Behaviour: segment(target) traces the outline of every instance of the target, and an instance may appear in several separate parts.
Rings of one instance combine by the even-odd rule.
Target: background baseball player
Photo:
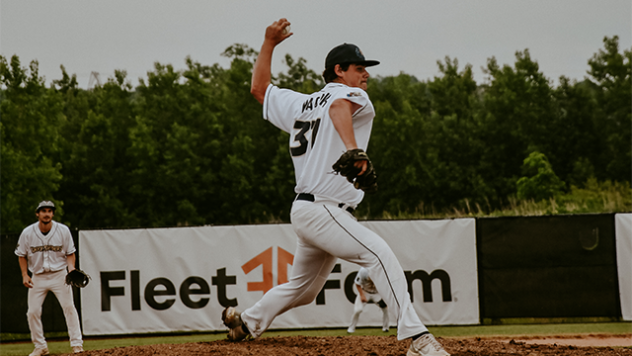
[[[389,329],[389,322],[388,307],[382,299],[377,290],[373,282],[370,278],[366,268],[361,268],[357,273],[354,281],[358,292],[354,305],[354,313],[347,331],[351,333],[355,332],[359,317],[367,303],[376,303],[380,308],[383,314],[382,319],[382,330],[386,333]]]
[[[371,192],[377,190],[376,174],[365,152],[368,144],[374,115],[374,108],[366,93],[368,74],[366,67],[379,64],[379,61],[367,60],[356,45],[342,44],[331,50],[326,58],[323,76],[327,84],[321,91],[308,95],[271,85],[271,63],[274,47],[293,34],[286,30],[290,24],[286,19],[281,19],[266,28],[264,42],[253,69],[251,93],[263,106],[263,118],[290,134],[290,150],[295,170],[297,196],[293,203],[290,216],[293,228],[298,237],[290,282],[273,287],[253,306],[240,313],[230,306],[222,312],[222,320],[230,328],[228,340],[239,341],[250,335],[255,338],[261,335],[276,317],[290,309],[313,302],[323,286],[339,257],[366,268],[378,291],[398,319],[398,339],[413,339],[407,355],[449,355],[428,331],[412,307],[405,275],[394,253],[380,236],[357,222],[352,213],[364,196],[363,190]]]
[[[28,288],[28,306],[27,317],[32,340],[36,349],[29,356],[37,356],[49,354],[41,320],[42,305],[49,291],[53,292],[62,307],[68,329],[71,347],[74,353],[83,352],[83,343],[78,314],[74,305],[72,286],[65,284],[66,268],[69,272],[75,269],[75,248],[69,228],[65,225],[52,220],[55,210],[55,204],[50,201],[42,201],[36,209],[37,222],[25,228],[20,235],[15,253],[18,257],[23,279],[24,286]],[[28,275],[28,271],[32,272],[32,277]]]

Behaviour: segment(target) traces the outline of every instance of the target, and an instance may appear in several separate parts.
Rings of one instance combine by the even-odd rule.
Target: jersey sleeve
[[[28,247],[29,249],[28,243],[27,232],[25,228],[20,235],[15,251],[15,254],[20,257],[27,257],[28,253]]]
[[[76,252],[76,250],[72,236],[70,231],[68,227],[65,225],[60,224],[61,231],[62,239],[63,250],[65,251],[66,256],[68,256]]]
[[[351,87],[345,87],[344,89],[338,90],[333,98],[332,102],[338,99],[344,99],[356,104],[361,107],[355,111],[353,115],[354,118],[358,117],[363,111],[368,110],[372,110],[372,105],[370,104],[370,100],[367,93],[363,90],[359,88]]]
[[[287,89],[282,89],[270,84],[267,89],[265,94],[263,106],[263,118],[269,121],[283,131],[290,133],[293,130],[294,120],[298,117],[300,108],[303,102],[307,99],[308,95],[300,93]]]

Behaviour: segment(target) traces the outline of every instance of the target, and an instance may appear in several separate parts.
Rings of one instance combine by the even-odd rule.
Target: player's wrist
[[[263,53],[267,52],[272,53],[274,49],[278,44],[280,42],[276,42],[275,40],[270,38],[266,38],[263,43],[262,46],[260,53],[260,56],[262,52]]]

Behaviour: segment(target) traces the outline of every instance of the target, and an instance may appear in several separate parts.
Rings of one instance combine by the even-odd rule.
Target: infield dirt
[[[223,340],[218,341],[177,344],[167,344],[123,347],[104,350],[88,350],[80,355],[89,356],[103,355],[116,356],[136,356],[163,355],[167,356],[184,355],[231,355],[235,356],[248,355],[301,356],[305,355],[316,356],[357,356],[361,355],[378,356],[396,356],[405,355],[410,341],[398,341],[395,336],[315,337],[292,336],[290,337],[271,337],[234,343]],[[549,355],[572,356],[597,355],[609,356],[620,355],[632,355],[632,348],[589,346],[577,346],[557,343],[555,337],[544,338],[515,339],[507,338],[437,338],[452,356],[524,355],[529,356]],[[574,337],[561,339],[575,341],[579,339],[602,341],[608,337],[578,335]],[[632,335],[619,335],[617,343],[632,341]]]

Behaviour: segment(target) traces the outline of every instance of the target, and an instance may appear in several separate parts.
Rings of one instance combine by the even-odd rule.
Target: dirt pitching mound
[[[167,344],[123,347],[105,350],[89,350],[80,355],[85,356],[101,355],[122,356],[166,355],[170,356],[181,355],[229,355],[233,356],[248,355],[301,356],[305,355],[316,356],[352,356],[356,355],[383,356],[396,356],[405,355],[410,341],[398,341],[395,336],[314,337],[294,336],[292,337],[271,337],[232,343],[224,340],[220,341],[179,344]],[[538,339],[528,339],[532,342],[511,339],[467,338],[460,339],[454,338],[437,338],[452,356],[465,356],[518,355],[533,356],[544,355],[575,356],[594,355],[609,356],[632,355],[632,349],[627,348],[599,347],[564,345],[549,343],[540,344],[533,341]]]

